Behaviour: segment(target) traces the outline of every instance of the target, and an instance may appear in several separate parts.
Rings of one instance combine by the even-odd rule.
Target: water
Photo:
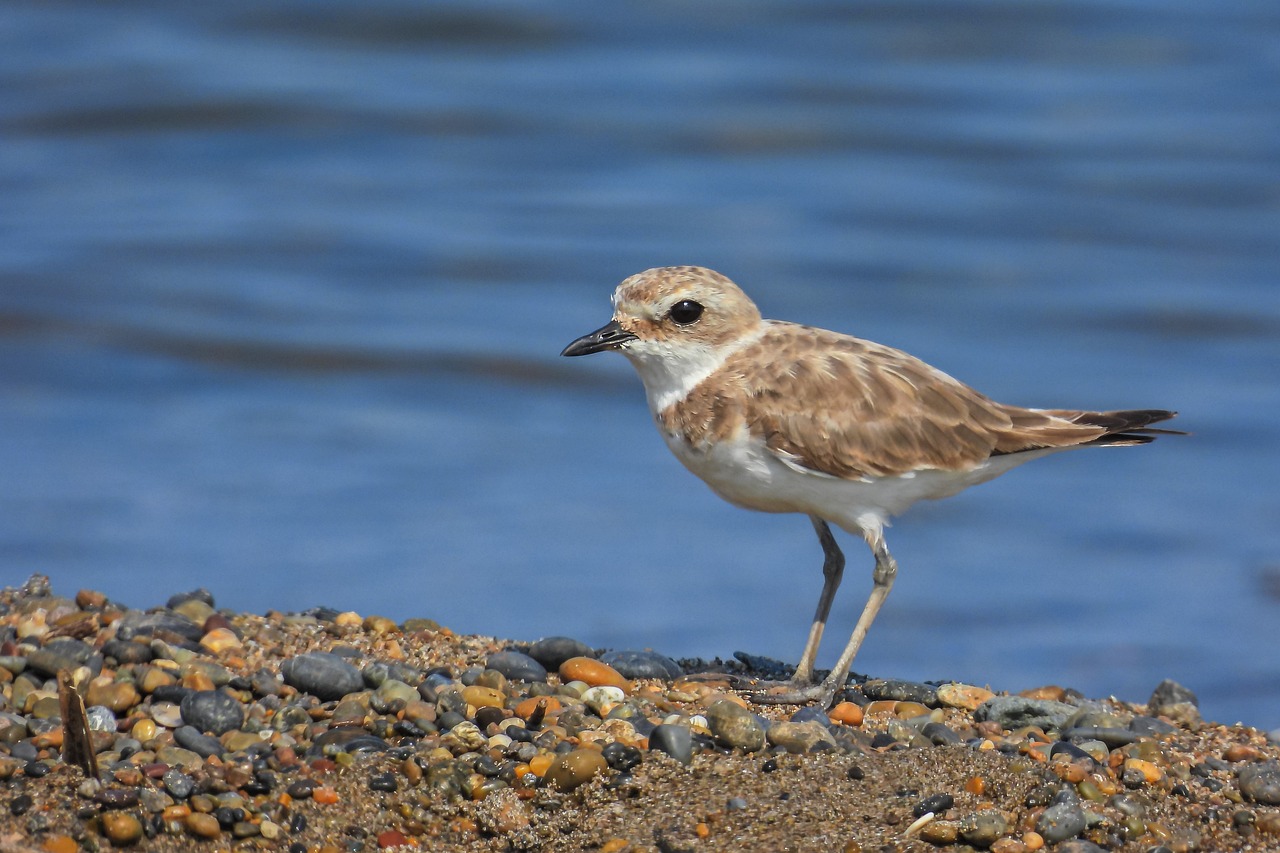
[[[649,423],[639,384],[622,358],[558,359],[561,346],[607,320],[610,289],[629,273],[666,263],[704,263],[735,277],[771,316],[818,324],[901,346],[1005,401],[1059,407],[1173,407],[1194,435],[1132,450],[1082,452],[1039,462],[948,502],[918,507],[888,533],[903,571],[854,668],[887,677],[964,679],[1012,690],[1053,682],[1142,702],[1165,676],[1196,689],[1207,717],[1280,726],[1280,8],[1270,2],[1007,2],[598,4],[316,3],[9,2],[0,36],[0,583],[44,571],[64,595],[86,586],[138,607],[205,585],[223,606],[258,612],[323,604],[394,617],[431,616],[457,630],[529,639],[563,632],[593,644],[713,657],[739,649],[796,660],[820,584],[820,552],[803,518],[750,514],[723,504],[671,459]],[[870,562],[860,543],[844,539],[851,561],[821,664],[829,665],[866,595]]]

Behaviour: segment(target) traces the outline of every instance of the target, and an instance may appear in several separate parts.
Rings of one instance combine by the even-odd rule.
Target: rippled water
[[[889,533],[903,572],[854,668],[899,678],[961,678],[1013,690],[1051,681],[1141,702],[1164,676],[1197,689],[1208,717],[1280,726],[1280,6],[1270,1],[995,2],[596,4],[317,2],[9,2],[0,31],[0,559],[5,584],[45,571],[63,594],[91,586],[138,607],[205,585],[223,605],[257,612],[325,604],[399,618],[428,615],[458,630],[527,638],[564,632],[599,646],[652,646],[673,655],[726,656],[739,649],[795,660],[820,586],[820,553],[803,518],[750,514],[723,504],[670,458],[649,423],[640,386],[623,359],[559,360],[562,345],[607,320],[610,289],[627,274],[667,262],[712,265],[738,280],[771,316],[823,325],[906,348],[1002,400],[1058,407],[1174,407],[1194,436],[1127,451],[1083,452],[1037,463],[956,499],[915,509]],[[847,538],[850,565],[822,663],[830,664],[869,587],[869,557]]]

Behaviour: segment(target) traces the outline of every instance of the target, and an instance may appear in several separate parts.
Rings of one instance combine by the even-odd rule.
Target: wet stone
[[[1268,761],[1249,765],[1239,770],[1239,784],[1241,793],[1251,801],[1268,805],[1280,805],[1280,764],[1275,761]]]
[[[107,657],[115,659],[119,664],[134,664],[151,662],[153,655],[149,644],[113,639],[103,644],[102,653]]]
[[[938,814],[951,808],[954,804],[954,797],[948,793],[940,793],[928,797],[916,804],[912,812],[913,816],[918,818],[928,813]]]
[[[364,683],[360,671],[350,663],[338,655],[330,652],[311,652],[288,659],[281,665],[281,673],[287,685],[326,701],[336,700],[363,689]]]
[[[980,847],[989,847],[1009,832],[1009,824],[1003,814],[994,809],[989,809],[966,815],[960,820],[958,834],[966,843]]]
[[[575,657],[594,657],[595,653],[593,648],[574,639],[560,636],[555,636],[541,639],[530,645],[528,655],[548,670],[558,670],[565,661]]]
[[[611,666],[626,678],[631,679],[645,678],[674,679],[683,675],[683,671],[673,659],[651,650],[622,650],[609,652],[599,657],[600,661]]]
[[[549,784],[561,791],[571,791],[606,769],[608,765],[602,754],[592,749],[573,749],[556,760],[548,770],[545,777]]]
[[[706,713],[709,728],[714,736],[725,745],[750,751],[755,751],[764,747],[766,740],[764,727],[751,711],[727,699],[720,699],[713,703]]]
[[[1035,726],[1045,730],[1058,730],[1078,709],[1074,706],[1052,700],[1035,699],[1013,696],[1002,697],[997,696],[980,705],[974,713],[974,719],[980,722],[991,721],[996,723],[1006,730],[1012,730],[1031,726]]]
[[[186,725],[178,728],[174,731],[174,740],[180,746],[195,753],[201,757],[205,758],[222,753],[222,745],[218,739],[210,735],[205,734],[193,726]]]
[[[660,751],[683,763],[687,764],[691,762],[693,751],[692,732],[688,726],[677,724],[662,724],[655,727],[649,736],[649,745],[650,751]]]
[[[167,634],[176,635],[192,642],[197,642],[203,635],[203,627],[186,617],[171,611],[158,611],[147,613],[135,610],[129,610],[116,623],[116,638],[124,641],[131,640],[135,637],[154,637]]]
[[[1075,837],[1086,828],[1086,816],[1077,804],[1067,803],[1058,803],[1049,807],[1036,819],[1036,829],[1045,840],[1054,843]]]
[[[499,672],[508,679],[512,681],[533,682],[546,682],[548,670],[537,660],[531,656],[514,650],[506,650],[490,655],[485,663],[487,668]]]
[[[635,747],[616,742],[611,742],[602,749],[602,754],[610,768],[624,773],[632,769],[642,761],[642,752]]]
[[[162,783],[166,791],[176,800],[185,800],[192,793],[195,783],[193,778],[177,768],[171,768],[162,775]]]
[[[182,718],[185,723],[203,732],[210,732],[217,735],[239,728],[244,722],[244,708],[235,698],[219,690],[194,691],[183,699],[180,706]]]
[[[126,846],[134,844],[143,837],[143,827],[140,821],[130,813],[124,812],[108,812],[101,815],[100,820],[103,834],[116,846]]]
[[[936,688],[922,683],[897,680],[873,679],[865,682],[860,686],[863,695],[872,700],[910,701],[919,703],[929,707],[936,707],[940,704]]]
[[[808,721],[799,723],[783,721],[772,724],[767,733],[767,739],[770,744],[780,747],[790,753],[797,754],[808,752],[821,747],[835,748],[839,746],[827,727],[816,721]]]

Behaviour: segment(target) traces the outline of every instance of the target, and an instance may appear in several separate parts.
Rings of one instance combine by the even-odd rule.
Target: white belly
[[[744,435],[716,443],[704,450],[692,448],[677,435],[663,434],[668,446],[677,458],[722,498],[744,508],[768,512],[795,512],[818,516],[856,534],[881,526],[891,517],[901,514],[917,501],[951,496],[969,487],[987,481],[1024,462],[1053,451],[1036,451],[993,457],[977,467],[962,471],[925,469],[897,476],[848,480],[797,467],[783,461],[762,443]]]

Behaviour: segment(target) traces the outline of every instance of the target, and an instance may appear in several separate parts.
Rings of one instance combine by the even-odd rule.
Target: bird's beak
[[[618,349],[632,340],[636,340],[637,336],[623,328],[617,320],[612,320],[603,327],[572,342],[561,352],[561,356],[580,356],[608,350]]]

